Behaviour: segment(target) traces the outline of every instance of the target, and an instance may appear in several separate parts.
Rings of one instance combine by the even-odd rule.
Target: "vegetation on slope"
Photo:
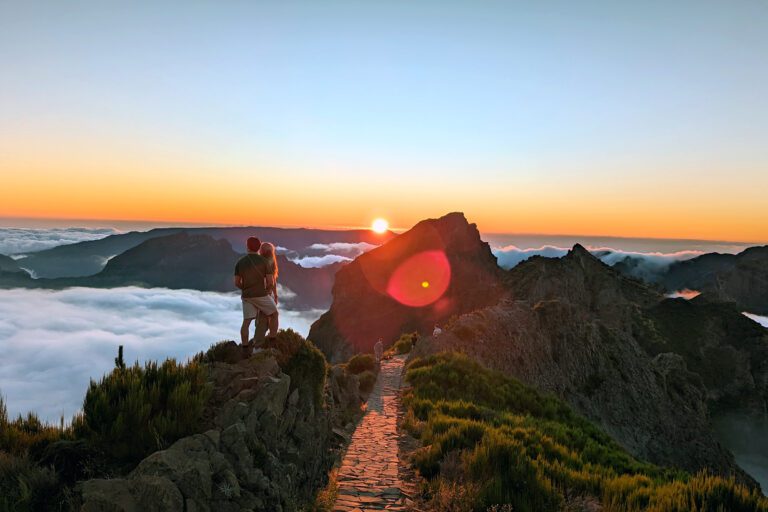
[[[514,511],[586,510],[599,503],[604,511],[768,511],[768,501],[758,493],[730,480],[703,474],[693,475],[660,468],[633,458],[607,435],[556,398],[543,395],[513,379],[484,368],[463,355],[444,353],[411,362],[405,377],[412,387],[404,397],[407,408],[406,426],[424,445],[414,456],[414,463],[422,475],[428,479],[433,508],[451,510],[485,510],[496,505],[511,505]]]

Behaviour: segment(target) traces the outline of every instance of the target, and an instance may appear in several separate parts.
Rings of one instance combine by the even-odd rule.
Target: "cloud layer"
[[[54,228],[48,229],[26,228],[14,228],[0,227],[0,254],[28,253],[48,249],[57,246],[98,239],[120,232],[116,229],[110,228]]]
[[[293,255],[287,255],[291,261],[305,268],[317,268],[340,262],[347,262],[351,261],[360,255],[373,249],[378,246],[365,242],[355,243],[338,242],[329,244],[317,243],[310,245],[303,254],[294,253]]]
[[[62,414],[67,420],[80,408],[90,378],[98,378],[111,369],[118,345],[124,345],[127,361],[170,358],[185,359],[223,339],[239,339],[239,328],[242,317],[239,298],[235,295],[184,290],[150,289],[126,287],[111,289],[74,288],[60,291],[20,290],[0,290],[0,392],[6,397],[10,415],[35,411],[44,419],[57,421]],[[295,312],[282,310],[281,327],[292,328],[305,335],[321,311]]]
[[[743,314],[758,323],[767,328],[768,328],[768,317],[764,316],[761,316],[748,313],[743,313]]]

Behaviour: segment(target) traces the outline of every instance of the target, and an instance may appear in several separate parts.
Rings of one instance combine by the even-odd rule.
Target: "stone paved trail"
[[[417,491],[406,464],[400,464],[398,431],[397,424],[403,413],[399,393],[403,368],[406,356],[396,356],[383,362],[377,381],[368,401],[366,412],[354,433],[337,475],[339,490],[333,512],[362,512],[373,510],[405,511]]]

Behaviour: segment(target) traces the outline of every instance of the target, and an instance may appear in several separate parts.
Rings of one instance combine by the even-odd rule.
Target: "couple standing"
[[[250,323],[261,314],[267,316],[269,329],[268,338],[272,339],[276,337],[278,328],[277,285],[278,269],[274,245],[270,243],[262,243],[257,237],[249,237],[247,241],[247,254],[239,259],[235,267],[234,276],[235,286],[241,290],[243,313],[243,322],[241,328],[241,342],[243,346],[248,346]],[[258,333],[258,321],[255,332]]]

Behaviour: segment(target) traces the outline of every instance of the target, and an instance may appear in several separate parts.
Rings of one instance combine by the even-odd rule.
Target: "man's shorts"
[[[259,311],[268,316],[278,312],[277,307],[272,296],[267,295],[267,296],[247,298],[242,298],[243,318],[246,319],[257,318]]]

